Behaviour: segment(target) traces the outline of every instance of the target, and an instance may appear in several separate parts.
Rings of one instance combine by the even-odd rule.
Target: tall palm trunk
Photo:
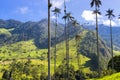
[[[66,27],[68,27],[66,19],[65,20],[65,37],[66,49],[66,61],[67,71],[66,76],[66,80],[69,80],[69,45],[68,32],[68,28]]]
[[[111,51],[112,61],[111,66],[112,64],[112,69],[114,69],[114,65],[113,54],[113,47],[112,34],[112,28],[111,21],[113,17],[115,17],[114,13],[113,15],[113,10],[109,9],[105,12],[107,12],[106,17],[107,15],[110,22],[110,37],[111,47]]]
[[[67,68],[67,79],[69,80],[69,26],[68,28],[69,24],[69,20],[68,18],[66,29],[66,38],[67,36],[66,41],[66,56]]]
[[[67,22],[66,18],[67,20],[67,16],[64,20],[65,20],[65,41],[66,45],[65,43],[66,47],[66,61],[67,71],[66,76],[66,80],[69,80],[69,70],[68,69],[69,67],[68,62],[69,64],[68,57],[68,52],[69,52],[68,48],[69,50],[68,45],[70,43],[68,43],[67,30]],[[64,1],[64,12],[66,16],[66,7],[65,0]]]
[[[112,30],[111,19],[110,20],[110,31],[111,43],[111,49],[112,61],[112,69],[114,69],[114,65],[113,56],[113,45],[112,36],[113,38],[112,34]]]
[[[76,51],[77,57],[78,69],[80,69],[80,56],[79,52],[80,42],[80,36],[78,36],[77,31],[75,28],[76,35],[75,39],[76,43]]]
[[[66,25],[67,22],[65,17],[65,40],[66,52],[66,59],[65,57],[66,61],[66,66],[67,64],[67,23]],[[67,75],[66,73],[66,80],[68,80]],[[66,15],[66,12],[65,13]]]
[[[51,61],[50,62],[51,54],[51,50],[50,49],[51,45],[51,41],[50,28],[50,6],[51,8],[50,0],[48,0],[48,80],[51,80],[51,69],[50,65]]]
[[[56,15],[56,20],[55,33],[55,45],[54,58],[54,75],[56,72],[56,54],[57,50],[56,52],[57,48],[56,44],[57,42],[57,13]],[[56,75],[55,74],[54,79],[56,79]]]
[[[100,76],[100,60],[99,47],[99,38],[98,34],[99,36],[98,31],[98,16],[96,12],[96,31],[97,43],[97,50],[98,62],[98,76]],[[97,6],[96,9],[97,11]]]

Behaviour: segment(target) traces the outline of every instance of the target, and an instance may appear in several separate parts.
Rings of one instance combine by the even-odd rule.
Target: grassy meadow
[[[47,74],[47,49],[38,49],[34,44],[33,40],[28,40],[30,41],[26,41],[18,42],[13,44],[5,45],[1,47],[0,48],[0,65],[1,63],[0,68],[0,78],[2,77],[3,71],[1,70],[6,69],[10,67],[8,67],[10,63],[11,63],[15,60],[23,62],[27,60],[27,59],[31,59],[32,64],[35,65],[42,65],[40,64],[44,65],[45,69],[44,67],[44,70]],[[74,65],[74,66],[77,71],[78,67],[76,47],[76,44],[75,39],[71,39],[69,43],[70,43],[70,64]],[[58,66],[64,62],[65,56],[66,55],[65,52],[65,41],[62,42],[58,44],[57,45],[57,60],[56,65]],[[84,72],[90,72],[90,71],[89,67],[85,67],[84,65],[86,62],[87,61],[91,60],[85,56],[81,55],[80,56],[80,63],[81,67]],[[54,69],[54,46],[52,46],[51,49],[51,72],[53,75]]]

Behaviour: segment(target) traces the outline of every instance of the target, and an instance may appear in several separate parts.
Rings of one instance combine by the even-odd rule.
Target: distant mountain
[[[100,24],[99,27],[99,34],[103,40],[105,40],[108,46],[110,47],[110,27],[108,26],[106,26],[102,24]],[[114,49],[116,50],[120,50],[120,39],[119,41],[120,37],[120,28],[118,25],[117,27],[115,26],[112,27],[113,39]],[[87,26],[83,26],[85,29],[95,31],[95,26],[91,25]]]
[[[91,64],[91,66],[92,70],[96,69],[98,67],[98,63],[97,65],[98,61],[97,46],[97,44],[96,33],[91,31],[84,31],[80,33],[81,40],[80,41],[80,46],[79,50],[80,48],[80,53],[84,55],[85,56],[89,57],[91,60],[87,63]],[[99,38],[99,46],[100,60],[101,69],[105,69],[107,66],[107,64],[111,57],[110,51],[106,44],[105,45],[104,41]]]
[[[12,28],[14,29],[10,31],[11,35],[11,37],[3,36],[6,38],[4,38],[1,36],[2,37],[1,40],[2,41],[1,44],[4,43],[14,43],[19,41],[23,41],[31,39],[34,39],[35,43],[37,47],[43,48],[47,47],[47,34],[48,36],[47,30],[48,32],[47,23],[47,19],[44,19],[38,22],[31,22],[31,21],[23,23],[18,21],[12,20],[8,20],[4,21],[6,20],[1,20],[0,23],[0,28],[8,29]],[[64,27],[60,27],[63,25],[58,25],[57,30],[57,38],[61,36],[64,32]],[[53,39],[55,35],[55,23],[53,22],[51,22],[51,39]]]
[[[25,23],[13,20],[1,20],[0,25],[1,25],[0,30],[0,46],[6,45],[9,44],[15,44],[19,42],[31,40],[33,41],[32,45],[36,46],[39,49],[46,49],[48,46],[48,39],[47,34],[48,36],[47,30],[48,32],[48,27],[47,23],[48,23],[47,19],[42,19],[42,20],[37,22],[33,22],[29,21],[30,22],[25,22]],[[79,52],[83,55],[90,58],[89,62],[87,62],[86,66],[90,66],[93,70],[97,69],[97,62],[94,61],[97,61],[96,44],[96,35],[93,31],[85,30],[82,26],[78,26],[76,27],[70,22],[68,26],[67,24],[67,32],[68,30],[70,40],[71,40],[76,37],[76,34],[80,35],[81,38],[78,40],[80,41]],[[99,49],[100,53],[101,65],[105,65],[103,66],[100,67],[103,68],[104,68],[108,65],[106,64],[111,57],[109,50],[109,49],[103,40],[99,38],[99,45],[100,43]],[[57,29],[57,43],[60,43],[64,41],[65,39],[65,37],[64,24],[60,24],[59,22]],[[54,45],[55,35],[55,22],[53,21],[51,21],[51,34],[52,46]],[[4,22],[4,26],[3,24]],[[75,45],[74,47],[76,47]],[[13,52],[12,50],[11,52]]]
[[[11,20],[4,20],[0,19],[0,28],[5,28],[9,29],[10,28],[14,28],[19,27],[22,23],[22,22],[15,20],[9,19]]]
[[[37,22],[33,22],[29,21],[24,23],[19,21],[13,20],[0,20],[0,28],[3,29],[1,28],[7,29],[5,30],[12,29],[8,31],[11,35],[10,37],[6,37],[8,36],[6,35],[3,36],[1,33],[0,35],[1,39],[0,40],[1,40],[1,44],[4,43],[14,43],[20,41],[25,41],[30,39],[34,39],[34,41],[37,47],[40,48],[47,48],[47,39],[48,31],[47,33],[48,29],[47,24],[48,23],[47,19],[42,19],[42,20]],[[56,37],[57,35],[57,41],[60,42],[64,40],[65,38],[64,25],[59,23],[57,27],[57,32]],[[69,23],[68,27],[69,27],[68,29],[69,37],[72,38],[76,35],[74,34],[76,34],[82,30],[82,28],[83,27],[79,26],[75,28],[72,24],[73,23]],[[55,25],[56,25],[54,21],[51,21],[51,35],[52,45],[54,44],[55,34]]]

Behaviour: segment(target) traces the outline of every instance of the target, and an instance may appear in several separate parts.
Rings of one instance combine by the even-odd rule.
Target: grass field
[[[1,59],[0,65],[1,63],[0,68],[1,72],[0,74],[3,74],[2,73],[2,69],[5,68],[7,69],[9,64],[15,59],[19,60],[20,61],[24,61],[28,58],[31,58],[32,64],[37,65],[43,64],[45,67],[45,72],[47,72],[47,49],[38,49],[34,44],[33,40],[28,40],[30,41],[24,41],[8,45],[6,45],[0,48],[0,61]],[[75,39],[71,39],[69,43],[70,43],[70,64],[74,65],[75,69],[78,69],[77,55],[76,50],[76,44]],[[57,45],[57,64],[55,65],[59,66],[64,61],[66,53],[65,48],[65,43],[64,41],[58,44]],[[85,61],[91,60],[85,56],[81,55],[80,56],[80,64],[83,71],[85,72],[87,71],[85,70],[90,71],[89,68],[90,67],[86,67],[83,65],[87,62]],[[53,75],[54,67],[54,47],[55,46],[51,47],[51,72]],[[1,78],[2,75],[1,75],[0,75]]]
[[[23,41],[12,44],[5,45],[1,47],[0,48],[0,80],[1,78],[3,73],[2,70],[4,69],[8,69],[9,64],[15,60],[13,59],[17,59],[19,61],[26,61],[28,58],[31,59],[32,64],[35,65],[42,65],[40,64],[44,65],[44,69],[42,69],[46,72],[48,71],[47,66],[48,65],[47,60],[47,54],[48,50],[46,49],[38,49],[34,44],[34,40],[31,40],[27,41]],[[70,64],[74,65],[76,71],[78,68],[78,63],[77,54],[76,45],[76,41],[75,39],[71,39],[69,43],[70,49]],[[65,41],[62,42],[58,44],[57,45],[57,61],[56,63],[57,67],[65,61],[66,56]],[[84,73],[91,73],[90,68],[85,66],[86,62],[90,60],[88,57],[84,56],[81,54],[79,55],[80,63],[79,62],[81,69]],[[51,49],[51,72],[53,75],[54,69],[54,46],[52,46]],[[106,76],[105,78],[97,79],[99,80],[112,80],[108,78],[111,76]],[[114,79],[117,80],[117,77],[118,79],[120,73],[118,74],[111,75],[116,78]],[[115,55],[119,55],[120,53],[119,51],[114,51]],[[86,32],[84,32],[83,34],[84,36]],[[104,79],[107,78],[109,79]],[[92,79],[95,80],[96,80],[96,79]]]

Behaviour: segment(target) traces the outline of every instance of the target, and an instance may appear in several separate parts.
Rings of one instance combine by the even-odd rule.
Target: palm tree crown
[[[70,14],[72,13],[66,13],[65,17],[64,15],[63,18],[64,19],[72,20],[73,22],[74,17]]]
[[[76,27],[80,24],[76,21],[78,20],[73,20],[72,24],[73,24],[74,27]]]
[[[100,0],[92,0],[92,2],[90,4],[92,8],[95,4],[96,7],[100,7],[101,4],[102,6],[102,4]]]
[[[51,11],[54,12],[55,15],[59,16],[60,12],[61,14],[60,10],[62,10],[56,7],[55,8],[55,9]]]
[[[108,9],[106,12],[108,13],[104,16],[108,16],[108,19],[111,19],[116,16],[113,14],[113,10],[112,9]]]
[[[93,11],[93,14],[97,14],[101,15],[101,11],[100,13],[99,9],[97,9]]]

